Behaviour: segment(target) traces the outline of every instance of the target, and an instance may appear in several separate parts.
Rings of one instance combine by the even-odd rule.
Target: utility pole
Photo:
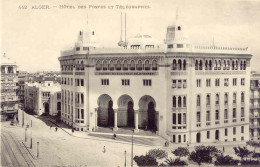
[[[25,128],[25,142],[27,142],[27,128]]]
[[[134,131],[133,129],[132,138],[132,147],[131,160],[131,167],[133,167],[133,137]]]
[[[31,140],[30,145],[30,149],[32,149],[32,131],[31,133]]]
[[[39,158],[39,142],[37,142],[37,158]]]
[[[126,149],[125,151],[125,167],[126,167]]]

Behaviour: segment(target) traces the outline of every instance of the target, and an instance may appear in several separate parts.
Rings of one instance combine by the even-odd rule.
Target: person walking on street
[[[55,129],[57,133],[58,127],[55,128]]]
[[[107,152],[106,151],[105,145],[103,148],[103,153]]]

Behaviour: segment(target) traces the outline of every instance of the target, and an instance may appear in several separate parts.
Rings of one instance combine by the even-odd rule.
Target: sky
[[[213,45],[213,38],[216,46],[250,47],[253,57],[251,62],[252,70],[260,71],[260,66],[258,65],[260,61],[260,27],[260,1],[256,0],[173,0],[69,0],[14,0],[8,1],[0,0],[1,10],[0,17],[2,18],[0,23],[1,31],[1,54],[6,53],[7,56],[16,61],[19,70],[31,72],[42,71],[56,71],[60,70],[58,58],[61,50],[68,49],[75,45],[79,31],[85,28],[87,23],[94,29],[101,47],[116,47],[120,37],[120,16],[122,11],[127,14],[127,38],[132,37],[139,33],[150,35],[162,43],[165,37],[167,26],[174,23],[176,16],[176,9],[178,9],[179,17],[184,23],[183,28],[189,36],[193,44],[209,45]],[[144,5],[150,7],[147,9],[116,9],[116,5]],[[49,5],[51,9],[32,9],[32,5]],[[76,9],[61,9],[58,5],[73,5]],[[106,6],[106,9],[95,8],[89,8],[89,6],[99,6],[101,5]],[[78,9],[78,5],[85,5],[86,9]],[[27,5],[27,9],[19,9],[19,7]],[[114,9],[108,9],[109,6],[114,6]]]

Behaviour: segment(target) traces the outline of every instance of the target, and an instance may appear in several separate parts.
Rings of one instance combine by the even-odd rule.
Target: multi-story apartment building
[[[16,73],[17,66],[16,65],[15,61],[12,60],[4,55],[1,58],[1,121],[6,121],[4,120],[13,119],[16,115],[17,117],[18,109],[18,102],[19,102],[17,94],[17,87],[18,79]]]
[[[255,72],[251,74],[250,89],[251,90],[250,93],[250,131],[251,139],[258,140],[260,140],[260,74],[259,72]]]
[[[18,79],[18,98],[21,104],[24,104],[24,88],[28,73],[25,71],[17,71]]]
[[[104,48],[98,46],[95,31],[87,27],[79,33],[78,39],[73,49],[61,52],[60,60],[62,83],[62,108],[61,119],[66,123],[81,131],[96,130],[99,126],[106,127],[113,127],[115,132],[119,127],[132,127],[136,133],[142,128],[151,130],[175,143],[187,143],[225,141],[240,141],[249,139],[249,101],[244,99],[249,99],[250,71],[250,61],[252,56],[249,51],[248,47],[210,46],[199,46],[191,44],[185,32],[185,27],[180,20],[176,20],[175,25],[168,25],[165,44],[158,44],[150,35],[141,35],[128,39],[126,43],[117,48]]]
[[[59,83],[56,83],[52,81],[45,81],[41,83],[36,82],[32,83],[26,83],[25,86],[25,110],[32,112],[38,115],[46,114],[49,115],[60,115],[61,111],[61,88]]]

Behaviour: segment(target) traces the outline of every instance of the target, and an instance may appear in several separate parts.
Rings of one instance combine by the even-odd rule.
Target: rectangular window
[[[182,80],[178,80],[178,88],[182,88]]]
[[[224,80],[224,86],[228,87],[229,85],[229,80],[230,79],[226,78]]]
[[[177,48],[183,48],[183,44],[177,44]]]
[[[178,116],[178,124],[181,124],[182,120],[182,116],[180,115],[183,115],[179,113]]]
[[[184,138],[183,142],[186,142],[186,135],[183,136]]]
[[[109,85],[109,79],[101,79],[101,85]]]
[[[186,124],[186,113],[183,113],[183,124]]]
[[[197,122],[199,123],[201,121],[200,116],[200,112],[197,112]]]
[[[216,110],[215,113],[215,120],[219,120],[219,110]]]
[[[176,115],[177,114],[173,113],[173,124],[176,124]]]
[[[176,84],[176,80],[172,80],[172,88],[176,88],[177,87]]]
[[[236,127],[233,127],[233,134],[236,135]]]
[[[235,78],[233,78],[233,86],[236,86],[237,84],[237,79]]]
[[[241,133],[244,133],[244,126],[241,126]]]
[[[225,128],[225,136],[228,136],[228,130],[229,129]]]
[[[211,80],[210,79],[206,79],[206,87],[210,87],[211,83]]]
[[[143,86],[151,86],[152,84],[152,80],[148,79],[144,79],[143,82]]]
[[[225,109],[224,112],[224,119],[228,119],[228,109]]]
[[[176,141],[175,135],[173,135],[173,143],[175,143],[175,139]]]
[[[84,79],[81,79],[81,86],[84,86]]]
[[[241,78],[241,86],[244,86],[245,84],[245,78]]]
[[[173,48],[173,44],[169,44],[168,47],[169,48]]]
[[[233,118],[236,118],[236,108],[233,108]]]
[[[187,87],[187,83],[186,80],[183,80],[183,88],[186,88]]]
[[[210,111],[207,111],[206,114],[206,121],[210,121]]]
[[[197,87],[201,87],[201,79],[197,79],[196,81],[197,85]]]
[[[215,79],[215,85],[216,87],[220,85],[219,80],[221,79]]]
[[[81,119],[84,119],[84,109],[81,109]]]
[[[244,108],[245,107],[241,107],[241,117],[245,117]]]
[[[130,84],[130,80],[128,79],[122,79],[122,85],[125,86],[129,86]]]
[[[207,131],[207,139],[210,139],[210,131]]]

